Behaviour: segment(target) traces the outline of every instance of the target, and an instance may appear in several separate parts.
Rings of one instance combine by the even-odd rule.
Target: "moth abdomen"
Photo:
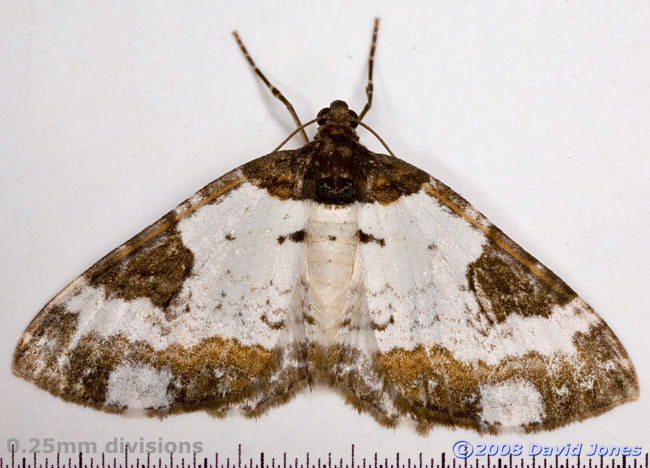
[[[308,276],[313,300],[312,309],[315,325],[315,339],[322,344],[328,344],[339,329],[351,285],[357,253],[358,237],[357,209],[354,204],[338,208],[333,208],[316,202],[311,204],[308,210],[306,227]]]

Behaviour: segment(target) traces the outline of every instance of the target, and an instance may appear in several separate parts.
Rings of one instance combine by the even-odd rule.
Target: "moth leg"
[[[302,127],[302,124],[293,106],[275,86],[270,83],[270,82],[256,65],[246,49],[237,32],[238,31],[233,31],[232,33],[246,59],[254,71],[269,89],[274,97],[281,101],[285,105],[292,117],[297,127]],[[306,142],[310,142],[303,127],[300,132]]]
[[[359,116],[359,121],[361,121],[365,115],[370,109],[372,104],[373,92],[373,82],[372,78],[373,72],[374,57],[378,32],[379,22],[379,18],[375,18],[370,51],[369,60],[368,82],[366,88],[367,102],[364,107]]]

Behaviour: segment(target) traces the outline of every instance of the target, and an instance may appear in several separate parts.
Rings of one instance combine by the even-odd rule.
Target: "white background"
[[[388,3],[335,1],[266,3],[197,1],[17,2],[4,0],[0,20],[0,211],[2,215],[0,327],[0,454],[9,438],[51,437],[66,441],[96,440],[100,446],[114,438],[202,442],[205,454],[217,450],[233,453],[240,441],[246,454],[304,454],[346,456],[353,441],[360,457],[378,450],[381,455],[449,452],[455,440],[561,444],[567,443],[636,445],[650,442],[650,367],[647,342],[650,217],[648,178],[650,174],[650,5],[645,1],[477,1]],[[325,388],[317,388],[253,421],[234,416],[219,420],[200,413],[158,419],[127,419],[67,403],[10,374],[10,359],[19,336],[37,311],[56,293],[99,258],[222,173],[270,151],[293,129],[293,120],[250,71],[229,32],[236,27],[259,65],[293,103],[304,122],[335,98],[345,99],[357,111],[363,106],[372,17],[382,17],[375,68],[375,104],[366,119],[399,156],[443,180],[567,282],[601,314],[625,345],[640,375],[641,399],[597,417],[553,431],[524,436],[482,437],[472,431],[436,428],[426,437],[418,436],[407,423],[394,430],[381,427]],[[362,141],[374,150],[382,150],[377,141],[361,129]]]

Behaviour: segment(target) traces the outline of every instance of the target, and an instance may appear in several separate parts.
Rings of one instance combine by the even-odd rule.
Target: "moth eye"
[[[321,110],[320,110],[317,115],[317,124],[320,126],[324,125],[326,121],[326,118],[330,110],[329,108],[325,108]]]
[[[358,116],[355,111],[350,110],[349,113],[350,119],[350,123],[353,128],[356,128],[358,125],[359,120]]]

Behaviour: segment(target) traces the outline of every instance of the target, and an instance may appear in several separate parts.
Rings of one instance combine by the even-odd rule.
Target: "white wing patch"
[[[133,365],[124,364],[118,367],[110,373],[108,380],[108,387],[106,399],[107,404],[119,407],[138,408],[167,408],[171,402],[167,389],[173,377],[168,371],[159,371],[152,367],[139,364]]]
[[[179,313],[180,324],[173,327],[181,330],[185,340],[215,335],[236,339],[244,345],[258,344],[271,350],[286,331],[260,326],[262,316],[266,314],[266,321],[273,323],[296,321],[291,317],[293,296],[291,292],[299,282],[299,266],[304,256],[303,244],[290,241],[279,243],[277,238],[304,229],[306,216],[304,203],[290,200],[284,202],[268,196],[266,191],[245,183],[237,192],[237,197],[229,197],[219,204],[206,206],[178,223],[183,243],[194,253],[195,263],[193,274],[185,283],[179,298],[178,307],[190,306],[190,313]],[[241,199],[247,200],[243,213]]]
[[[549,356],[558,351],[573,355],[576,351],[572,341],[575,332],[587,332],[594,323],[593,317],[580,314],[585,308],[583,301],[577,297],[567,305],[554,307],[552,315],[548,317],[525,317],[510,314],[502,323],[492,323],[480,313],[476,294],[471,290],[467,276],[468,267],[482,255],[487,236],[463,219],[454,215],[439,205],[432,203],[431,197],[424,190],[386,207],[366,204],[360,211],[359,224],[361,230],[385,240],[385,248],[371,242],[360,246],[360,251],[367,274],[367,291],[370,314],[374,321],[384,323],[393,315],[395,325],[377,333],[377,342],[381,353],[396,348],[411,349],[423,343],[443,346],[450,350],[456,359],[467,362],[483,361],[489,364],[496,364],[508,356],[520,356],[533,351]]]
[[[384,247],[371,243],[360,245],[360,252],[367,275],[367,295],[370,314],[375,322],[385,323],[393,316],[396,325],[376,334],[380,351],[384,352],[396,347],[411,349],[420,343],[448,341],[456,345],[459,353],[465,347],[467,308],[475,313],[477,305],[466,278],[467,267],[481,255],[487,237],[462,219],[452,215],[440,207],[431,203],[431,198],[422,191],[409,197],[405,197],[386,207],[376,204],[365,205],[359,211],[359,225],[361,230],[386,241]]]
[[[277,244],[278,233],[288,229],[299,230],[304,227],[305,218],[302,202],[283,202],[265,195],[263,191],[245,183],[241,188],[218,204],[204,206],[179,222],[178,226],[183,244],[194,254],[194,267],[191,275],[185,282],[177,300],[164,310],[156,306],[147,297],[128,300],[107,296],[103,286],[92,286],[82,278],[69,299],[61,302],[69,312],[79,314],[79,325],[68,349],[75,347],[81,337],[92,331],[106,337],[119,334],[131,341],[147,342],[156,350],[162,350],[174,343],[194,346],[204,339],[216,335],[225,338],[233,338],[246,345],[258,344],[270,350],[274,347],[281,333],[269,327],[259,326],[262,315],[267,314],[270,322],[286,320],[292,299],[290,291],[297,282],[298,266],[302,256],[302,245],[295,243]],[[245,212],[241,212],[241,199],[247,200]],[[265,219],[269,224],[259,226]],[[279,226],[275,220],[283,220]]]
[[[489,424],[499,423],[508,427],[515,427],[537,423],[541,423],[545,415],[541,395],[533,385],[526,381],[518,380],[512,380],[493,385],[482,385],[480,389],[482,406],[481,418]]]

